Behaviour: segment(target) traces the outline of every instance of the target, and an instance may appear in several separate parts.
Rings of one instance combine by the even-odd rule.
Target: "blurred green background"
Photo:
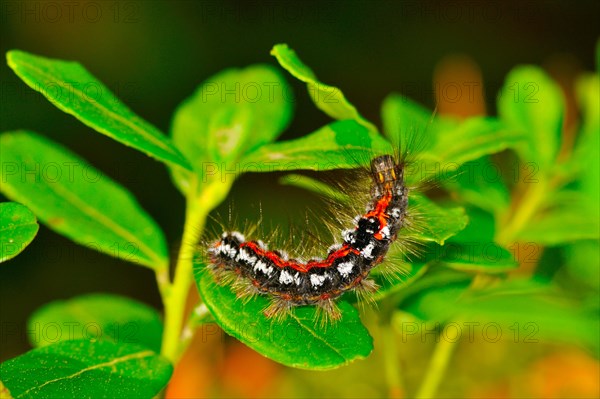
[[[509,70],[517,64],[530,63],[544,66],[552,73],[569,75],[594,68],[593,52],[600,33],[600,3],[596,1],[451,1],[262,1],[106,1],[1,1],[1,53],[18,48],[47,57],[78,60],[138,114],[168,133],[172,111],[202,80],[222,69],[257,63],[277,64],[268,52],[275,43],[286,42],[315,70],[322,81],[340,87],[368,120],[378,121],[381,100],[392,91],[400,92],[431,108],[435,107],[432,79],[439,63],[450,55],[465,54],[480,67],[485,88],[485,108],[494,113],[495,96]],[[25,327],[26,319],[40,304],[97,290],[127,295],[159,307],[160,303],[152,272],[78,246],[43,227],[27,251],[0,267],[0,322],[4,324],[0,341],[0,360],[11,358],[29,349]],[[172,186],[165,166],[98,134],[55,107],[24,84],[4,63],[0,66],[1,90],[0,131],[26,128],[48,136],[70,148],[129,189],[165,231],[174,255],[183,220],[184,200]],[[291,216],[277,205],[295,203],[305,208],[308,195],[299,190],[277,187],[275,175],[247,175],[237,182],[231,197],[239,214],[257,219],[259,202],[263,202],[264,218],[275,223],[303,216],[303,209]],[[288,77],[296,95],[295,118],[282,139],[303,136],[330,121],[311,103],[302,84]],[[247,356],[240,348],[233,356]]]

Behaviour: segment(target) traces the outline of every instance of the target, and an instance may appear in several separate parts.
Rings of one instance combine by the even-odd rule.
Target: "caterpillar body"
[[[232,277],[233,287],[239,297],[250,297],[254,295],[269,295],[273,303],[264,311],[267,317],[286,315],[294,306],[315,305],[325,312],[325,316],[334,319],[341,317],[334,300],[347,291],[373,292],[377,287],[373,280],[368,278],[371,270],[383,260],[391,245],[404,225],[408,206],[408,189],[404,180],[404,162],[397,162],[392,154],[374,157],[370,163],[371,197],[364,214],[357,216],[353,227],[342,232],[342,244],[332,245],[324,259],[312,259],[306,262],[289,258],[284,251],[270,250],[262,241],[249,241],[239,232],[226,232],[209,247],[209,267],[219,281],[224,276]]]

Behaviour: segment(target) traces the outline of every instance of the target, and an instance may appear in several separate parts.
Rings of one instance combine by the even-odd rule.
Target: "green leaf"
[[[427,271],[430,265],[429,263],[420,263],[416,262],[408,263],[403,260],[403,272],[400,276],[390,279],[379,273],[375,273],[376,268],[372,274],[372,277],[378,285],[379,287],[376,292],[372,295],[373,300],[379,301],[392,295],[407,289],[407,287],[419,280]],[[394,254],[393,246],[383,262],[399,262],[398,255]]]
[[[0,203],[0,263],[12,258],[21,252],[31,243],[38,231],[39,227],[34,214],[26,207],[18,203],[10,202]]]
[[[403,149],[410,149],[414,146],[421,147],[432,144],[433,131],[436,129],[436,120],[434,120],[434,113],[428,109],[408,98],[398,94],[393,93],[384,99],[381,110],[384,133],[396,147]],[[416,150],[426,151],[426,148],[417,148]],[[422,143],[419,141],[426,141]]]
[[[494,118],[486,117],[474,117],[461,121],[448,117],[435,117],[431,111],[409,99],[397,94],[392,94],[384,100],[382,107],[382,116],[385,134],[401,153],[407,153],[410,160],[406,175],[406,181],[418,183],[431,177],[450,176],[462,183],[472,175],[464,176],[465,168],[460,166],[467,162],[473,161],[486,155],[517,147],[522,144],[526,137],[524,133],[517,129],[511,128]],[[480,194],[477,189],[486,187],[482,185],[474,190],[465,190],[464,194],[472,200],[484,203],[487,196]],[[499,195],[507,195],[498,191],[497,183],[485,194],[495,194],[495,201],[505,201]],[[455,184],[449,188],[455,189],[462,186]],[[478,186],[483,182],[476,182]]]
[[[558,211],[554,211],[542,216],[537,220],[532,222],[521,230],[515,238],[521,241],[532,241],[542,245],[553,246],[580,240],[593,239],[598,239],[600,234],[598,221],[592,219],[579,209],[563,209]]]
[[[228,166],[227,170],[235,170],[235,161],[244,154],[276,139],[288,125],[292,114],[292,101],[290,89],[278,71],[267,65],[254,65],[243,69],[228,69],[210,77],[199,86],[195,93],[178,106],[174,116],[171,132],[175,144],[192,162],[195,172],[203,181],[216,164],[220,169],[224,164]],[[189,185],[189,175],[173,169],[175,182],[182,191],[186,192]]]
[[[596,240],[582,240],[574,243],[566,247],[565,251],[567,256],[566,266],[570,275],[579,281],[594,288],[596,290],[600,290],[600,243]]]
[[[159,353],[163,329],[160,316],[156,310],[144,304],[128,298],[110,294],[88,294],[65,301],[54,301],[43,306],[34,312],[28,321],[28,334],[30,343],[35,347],[41,347],[67,340],[80,339],[100,339],[109,340],[119,343],[138,344]]]
[[[454,169],[466,162],[481,158],[482,156],[499,152],[509,148],[514,148],[519,146],[523,142],[526,137],[522,131],[514,128],[508,127],[503,123],[494,118],[486,117],[475,117],[467,119],[453,128],[441,130],[437,133],[437,140],[434,147],[430,150],[437,158],[441,160],[444,170],[454,167]]]
[[[469,243],[461,243],[449,242],[445,246],[440,248],[441,253],[439,260],[452,269],[469,272],[502,273],[515,269],[518,265],[513,256],[509,251],[493,242],[474,241]]]
[[[301,81],[306,83],[309,94],[317,107],[331,117],[337,120],[345,120],[349,119],[354,120],[365,127],[370,131],[376,132],[377,128],[358,113],[357,109],[347,100],[340,89],[336,87],[327,85],[319,81],[313,71],[299,59],[294,50],[290,49],[287,44],[276,44],[271,51],[271,55],[275,56],[280,65],[295,77]]]
[[[426,197],[418,194],[413,194],[409,199],[409,218],[412,213],[416,228],[407,235],[411,238],[423,242],[434,242],[443,245],[447,239],[453,236],[466,227],[468,223],[468,218],[463,207],[441,207]]]
[[[495,336],[499,327],[504,339],[513,339],[519,342],[537,342],[541,339],[565,342],[576,342],[592,348],[598,352],[600,339],[598,316],[583,309],[581,305],[564,299],[564,295],[557,291],[554,287],[527,280],[514,280],[501,283],[494,287],[477,291],[465,291],[465,286],[455,285],[433,289],[423,292],[408,305],[407,309],[425,320],[443,322],[454,322],[461,326],[461,322],[477,323],[480,328],[490,324],[495,324],[493,331]],[[527,336],[531,340],[525,340]]]
[[[2,183],[1,190],[4,195],[29,207],[48,227],[78,243],[108,254],[155,269],[165,269],[168,263],[168,254],[163,233],[151,218],[145,213],[132,195],[122,187],[79,157],[55,143],[32,132],[18,131],[0,134],[0,157],[2,161]]]
[[[518,129],[528,136],[526,143],[518,148],[522,158],[527,161],[539,162],[541,171],[547,168],[553,164],[559,150],[564,112],[564,101],[562,93],[558,85],[539,68],[534,66],[521,66],[512,70],[506,79],[498,100],[498,111],[501,118],[510,127]]]
[[[533,241],[542,245],[552,246],[584,239],[600,239],[600,219],[598,215],[598,202],[591,201],[588,196],[577,191],[563,189],[553,194],[544,205],[545,209],[518,233],[516,238],[522,241]]]
[[[407,287],[395,293],[394,298],[396,303],[401,304],[401,308],[408,311],[414,311],[414,309],[407,308],[407,303],[414,297],[425,291],[430,290],[436,291],[447,286],[468,286],[473,278],[472,275],[447,268],[437,264],[430,264],[425,272],[422,276]]]
[[[324,370],[343,366],[355,360],[367,357],[373,349],[372,339],[365,327],[361,323],[357,311],[348,302],[340,302],[339,306],[343,317],[333,325],[321,326],[317,320],[316,306],[305,306],[296,308],[293,314],[282,322],[264,317],[263,311],[269,304],[269,300],[262,295],[245,303],[238,299],[229,286],[220,286],[216,284],[212,275],[202,263],[196,263],[194,272],[196,281],[202,298],[217,322],[226,332],[266,357],[288,366],[313,370]]]
[[[583,123],[582,126],[580,136],[598,135],[600,130],[600,77],[596,74],[584,74],[583,76],[579,77],[576,83],[576,92],[579,105],[581,110]]]
[[[499,214],[506,210],[510,202],[509,190],[503,182],[501,172],[498,166],[493,163],[487,155],[483,157],[473,161],[466,162],[457,169],[453,176],[446,179],[442,178],[441,182],[445,188],[452,192],[457,194],[462,200],[494,214]]]
[[[466,209],[469,220],[468,225],[462,230],[450,239],[450,241],[460,243],[467,243],[475,241],[485,242],[489,242],[494,240],[496,228],[494,215],[475,207],[470,207]]]
[[[574,161],[578,163],[579,179],[582,191],[588,195],[591,202],[597,204],[600,200],[600,147],[599,143],[600,139],[600,77],[597,75],[585,75],[577,81],[577,93],[582,115],[583,122],[576,149],[572,157]],[[600,209],[596,206],[594,210],[595,217],[599,217]]]
[[[242,159],[241,170],[257,172],[286,171],[300,169],[317,170],[321,171],[335,169],[356,168],[363,164],[368,164],[374,153],[393,153],[390,144],[377,133],[371,132],[353,120],[346,120],[329,124],[306,136],[293,140],[274,143],[262,146]]]
[[[442,247],[429,245],[428,258],[433,258],[445,264],[449,268],[469,272],[504,273],[519,266],[510,252],[494,242],[495,222],[493,216],[477,208],[470,208],[468,213],[469,223],[465,228],[454,236]]]
[[[149,350],[136,345],[122,344],[106,341],[98,341],[72,340],[32,350],[25,354],[7,361],[0,365],[1,386],[3,397],[14,398],[72,398],[93,397],[154,398],[167,383],[172,373],[172,367],[166,360]]]
[[[61,110],[72,115],[91,128],[121,143],[136,149],[160,161],[190,170],[190,164],[173,145],[169,139],[155,127],[132,112],[127,106],[120,102],[112,92],[77,62],[57,60],[26,53],[22,51],[14,50],[7,53],[7,63],[28,86],[42,94]]]

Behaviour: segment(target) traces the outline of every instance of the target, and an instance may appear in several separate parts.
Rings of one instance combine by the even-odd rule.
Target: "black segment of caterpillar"
[[[404,226],[408,202],[408,189],[404,181],[404,163],[395,161],[393,155],[383,155],[375,158],[370,162],[371,180],[371,198],[364,214],[355,218],[355,226],[342,232],[343,243],[330,247],[325,259],[312,259],[307,262],[290,259],[282,251],[270,250],[262,241],[247,241],[240,232],[226,232],[209,247],[209,267],[219,281],[224,274],[233,277],[233,287],[239,297],[247,297],[259,294],[270,296],[274,301],[265,311],[267,317],[285,315],[293,306],[316,305],[325,312],[326,318],[338,319],[340,315],[334,300],[348,290],[374,291],[378,287],[368,277],[371,270],[383,260],[390,246],[395,240],[400,229]]]

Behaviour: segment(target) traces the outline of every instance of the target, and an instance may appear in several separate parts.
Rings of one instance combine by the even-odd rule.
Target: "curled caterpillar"
[[[395,161],[393,155],[383,155],[372,159],[370,166],[372,182],[371,187],[371,199],[364,214],[355,218],[355,226],[342,232],[343,243],[329,248],[327,256],[323,259],[312,259],[307,262],[290,259],[283,251],[269,250],[262,241],[247,241],[240,232],[224,232],[221,239],[213,243],[208,250],[210,258],[209,266],[218,279],[225,275],[234,276],[234,288],[240,297],[262,294],[272,296],[273,302],[264,312],[269,317],[286,314],[293,306],[316,305],[334,320],[341,316],[333,300],[350,290],[374,291],[378,287],[368,276],[371,270],[383,260],[390,246],[395,240],[400,229],[404,226],[408,202],[408,189],[404,180],[404,163]]]

